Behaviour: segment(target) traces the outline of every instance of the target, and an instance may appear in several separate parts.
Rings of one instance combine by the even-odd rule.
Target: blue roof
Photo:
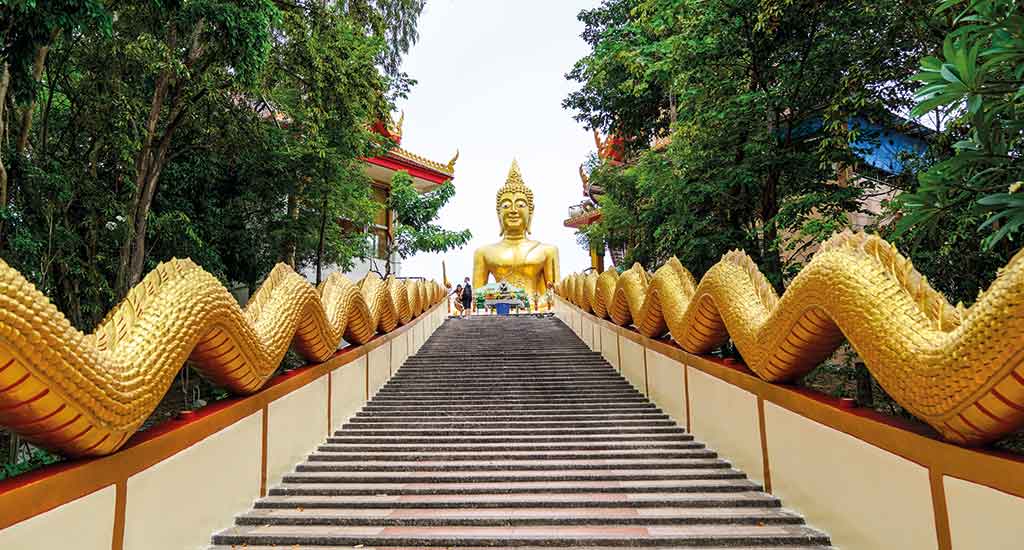
[[[853,116],[848,124],[850,129],[856,128],[859,132],[858,139],[850,144],[854,154],[862,159],[864,163],[877,169],[893,175],[903,173],[905,164],[901,158],[909,155],[920,157],[924,155],[927,149],[927,142],[920,135],[931,131],[893,116],[902,122],[901,126],[911,125],[911,130],[905,131],[873,122],[862,116]],[[793,132],[796,138],[809,138],[822,130],[823,122],[820,117],[815,117],[799,125]]]
[[[875,123],[861,117],[852,117],[850,123],[850,128],[856,128],[859,132],[858,139],[851,144],[855,154],[863,159],[865,163],[875,168],[891,174],[898,174],[903,172],[905,168],[902,157],[911,156],[922,157],[927,149],[927,143],[922,138]]]

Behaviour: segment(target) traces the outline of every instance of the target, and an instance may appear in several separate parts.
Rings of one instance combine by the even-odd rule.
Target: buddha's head
[[[522,178],[517,161],[513,160],[506,182],[498,191],[496,197],[496,207],[502,236],[520,236],[530,233],[534,203],[532,190],[527,187]]]

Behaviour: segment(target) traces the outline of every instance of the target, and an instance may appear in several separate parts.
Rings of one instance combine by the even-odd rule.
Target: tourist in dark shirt
[[[473,292],[469,277],[466,277],[464,283],[462,290],[462,295],[461,297],[464,315],[469,315],[471,312],[473,297]]]

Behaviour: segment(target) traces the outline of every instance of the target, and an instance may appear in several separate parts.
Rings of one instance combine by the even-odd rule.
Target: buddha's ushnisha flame
[[[526,186],[521,174],[517,160],[513,159],[505,184],[497,190],[496,199],[496,208],[500,213],[501,207],[501,200],[504,195],[509,194],[521,193],[526,196],[527,204],[531,213],[534,211],[534,199],[532,190]]]

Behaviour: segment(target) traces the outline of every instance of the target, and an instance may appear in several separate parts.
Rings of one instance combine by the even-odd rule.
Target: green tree
[[[627,137],[631,144],[630,171],[633,190],[619,194],[614,177],[605,183],[605,208],[625,198],[634,204],[617,204],[616,214],[634,212],[634,216],[613,216],[602,220],[608,234],[632,232],[649,245],[636,250],[634,257],[651,267],[672,254],[702,267],[732,247],[743,246],[778,288],[800,264],[811,245],[847,224],[847,212],[857,211],[863,188],[832,186],[836,165],[853,165],[858,159],[849,144],[862,136],[849,123],[852,114],[881,118],[910,97],[909,85],[892,75],[909,74],[914,59],[928,43],[929,25],[905,23],[924,10],[922,3],[878,2],[726,0],[608,0],[598,10],[581,14],[595,49],[567,76],[582,83],[580,91],[570,96],[564,105],[577,110],[577,119]],[[670,129],[673,142],[665,150],[646,152],[648,139]]]
[[[2,259],[30,277],[79,328],[90,329],[114,304],[140,260],[140,274],[167,258],[190,256],[225,282],[255,286],[278,260],[290,259],[299,270],[329,263],[345,267],[367,252],[365,238],[357,229],[368,222],[373,207],[361,160],[391,145],[366,129],[391,109],[390,100],[406,92],[413,82],[403,75],[388,75],[379,63],[386,49],[402,52],[409,44],[388,44],[388,24],[410,24],[411,10],[402,21],[380,20],[380,35],[337,3],[232,1],[130,2],[110,6],[106,19],[67,6],[93,6],[85,2],[8,2],[0,6],[6,40],[1,61],[19,69],[8,70],[6,102],[0,102],[0,117],[12,139],[0,141],[0,158],[12,159]],[[35,24],[39,12],[56,13],[63,9],[75,16],[66,22]],[[25,112],[36,122],[27,127],[23,155],[15,152]],[[37,51],[45,45],[48,52],[35,79]],[[391,2],[374,2],[373,10],[391,9]],[[17,38],[32,31],[34,42]],[[127,265],[123,262],[125,246],[130,248]]]
[[[979,229],[985,236],[983,246],[990,248],[1001,242],[1005,253],[1020,247],[1008,242],[1019,236],[1024,219],[1024,195],[1017,194],[1024,179],[1024,150],[1021,132],[1024,128],[1024,6],[1012,0],[985,0],[959,1],[945,0],[936,4],[936,12],[950,17],[953,27],[945,38],[940,54],[923,58],[919,73],[913,78],[925,84],[917,93],[918,102],[913,111],[916,115],[938,112],[950,113],[952,118],[944,130],[953,137],[955,154],[935,164],[919,175],[919,188],[898,199],[904,216],[899,223],[900,232],[914,229],[928,232],[957,223],[964,216],[984,220]]]
[[[450,180],[436,188],[421,194],[414,187],[412,177],[405,171],[399,171],[393,176],[387,206],[392,212],[395,221],[386,248],[386,276],[392,272],[391,257],[396,255],[403,259],[410,257],[418,252],[445,252],[465,245],[472,237],[470,230],[448,230],[436,224],[440,209],[454,196],[456,190]]]
[[[139,120],[143,129],[134,156],[132,196],[127,209],[127,235],[121,248],[116,288],[120,297],[140,281],[145,268],[147,224],[161,174],[171,154],[175,131],[190,114],[191,108],[204,96],[211,94],[240,94],[257,82],[271,47],[271,26],[280,13],[269,0],[248,0],[226,1],[207,0],[168,5],[147,3],[123,5],[116,15],[133,23],[116,29],[114,39],[138,48],[143,65],[138,67],[140,77],[148,77],[145,88],[151,95],[146,116]]]

